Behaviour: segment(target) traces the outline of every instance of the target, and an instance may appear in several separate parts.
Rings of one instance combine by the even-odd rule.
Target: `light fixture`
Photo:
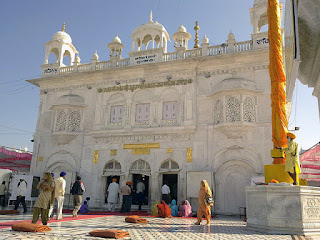
[[[47,94],[47,91],[46,90],[42,91],[45,93],[43,94]]]
[[[92,89],[92,86],[90,85],[88,85],[87,88],[87,89],[91,90],[89,89]]]
[[[205,74],[205,78],[210,78],[211,77],[210,72],[209,72]]]
[[[119,81],[115,81],[116,86],[117,85],[120,85],[120,82]]]
[[[171,75],[167,75],[166,78],[167,80],[171,80],[172,78],[172,76]]]
[[[141,83],[145,83],[146,80],[142,78],[140,80]]]

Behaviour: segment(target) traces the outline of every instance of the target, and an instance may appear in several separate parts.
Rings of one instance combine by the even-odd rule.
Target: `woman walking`
[[[48,214],[50,206],[50,204],[53,204],[54,200],[54,187],[55,187],[54,183],[52,179],[51,173],[47,172],[46,172],[43,179],[38,183],[37,188],[41,190],[40,194],[34,206],[32,223],[36,223],[39,218],[40,213],[43,225],[47,225],[48,219]]]
[[[198,221],[194,224],[199,226],[202,220],[202,216],[204,215],[207,221],[207,225],[211,224],[210,223],[211,213],[211,207],[213,204],[212,197],[212,193],[210,188],[206,180],[202,180],[200,184],[200,188],[199,192],[198,203],[197,217]]]

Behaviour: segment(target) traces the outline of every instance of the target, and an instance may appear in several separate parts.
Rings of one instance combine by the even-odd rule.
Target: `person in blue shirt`
[[[82,213],[88,213],[89,212],[88,205],[87,201],[84,201],[84,202],[80,208],[79,212]]]

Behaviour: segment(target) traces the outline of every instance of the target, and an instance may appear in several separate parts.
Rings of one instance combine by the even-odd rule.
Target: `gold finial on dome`
[[[198,21],[196,21],[196,26],[194,28],[195,32],[196,30],[195,39],[195,43],[194,48],[199,48],[200,47],[198,43],[199,41],[198,36],[199,38],[198,33],[198,31],[200,28],[198,24]]]
[[[151,22],[153,22],[153,18],[152,11],[151,9],[149,20]]]
[[[65,21],[62,28],[62,31],[65,32]]]

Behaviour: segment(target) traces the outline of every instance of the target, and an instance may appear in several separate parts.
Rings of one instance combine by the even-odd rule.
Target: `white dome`
[[[56,40],[61,41],[65,43],[70,43],[71,45],[72,41],[72,40],[69,34],[63,31],[58,31],[58,32],[54,34],[53,39],[54,40]]]
[[[181,26],[178,28],[177,32],[187,32],[186,28],[183,26],[183,24],[181,24]]]
[[[92,57],[93,60],[98,60],[99,58],[98,53],[97,55],[97,51],[96,50]]]
[[[209,42],[209,40],[207,36],[206,37],[206,33],[204,37],[202,40],[202,44],[208,44]]]
[[[118,36],[117,34],[116,36],[112,41],[112,43],[120,43],[121,45],[121,40]]]

